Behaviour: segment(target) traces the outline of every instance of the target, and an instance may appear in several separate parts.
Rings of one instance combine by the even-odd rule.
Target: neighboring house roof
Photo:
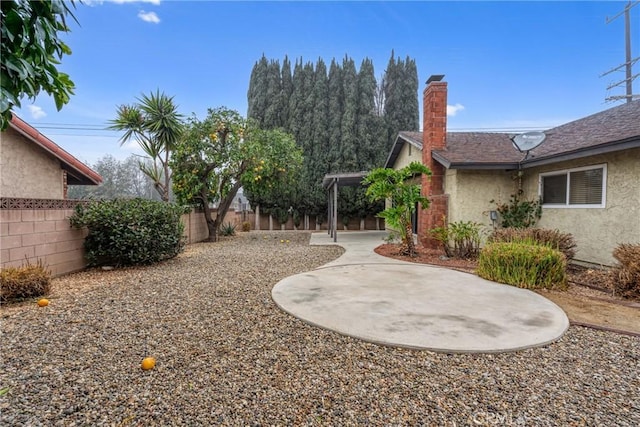
[[[480,132],[447,132],[445,149],[433,150],[432,157],[449,169],[507,169],[526,168],[627,149],[640,147],[640,100],[615,107],[562,125],[545,131],[546,137],[544,142],[526,155],[516,150],[511,140],[516,134]],[[422,150],[422,132],[400,132],[384,167],[392,167],[405,143],[410,143]]]
[[[61,164],[61,168],[67,172],[67,185],[99,185],[102,181],[102,177],[96,172],[67,152],[26,122],[14,114],[12,114],[12,119],[8,125],[29,140],[59,160]]]

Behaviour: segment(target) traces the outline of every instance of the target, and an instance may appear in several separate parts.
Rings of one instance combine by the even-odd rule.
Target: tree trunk
[[[218,241],[218,231],[222,222],[236,195],[241,184],[238,180],[232,187],[227,195],[220,201],[217,214],[215,219],[211,219],[211,211],[208,206],[208,202],[205,206],[205,216],[209,233],[207,241],[212,242]],[[207,190],[203,189],[203,196],[207,194]]]
[[[215,221],[212,217],[212,213],[208,203],[205,198],[205,202],[203,204],[203,209],[206,223],[209,235],[205,241],[214,242],[218,241],[218,236],[217,231],[219,226],[218,222],[219,214],[217,215]]]
[[[416,251],[415,244],[413,240],[413,236],[412,229],[410,221],[405,227],[405,234],[401,243],[400,250],[400,254],[412,257],[416,257]]]

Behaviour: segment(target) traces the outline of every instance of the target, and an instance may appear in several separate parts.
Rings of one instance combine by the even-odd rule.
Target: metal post
[[[334,233],[333,238],[334,236],[334,242],[337,242],[337,208],[338,186],[338,178],[336,178],[334,182],[334,195],[333,193],[334,201],[333,205],[334,213],[334,222],[333,220]]]
[[[327,189],[328,204],[327,217],[327,230],[328,234],[332,237],[331,221],[332,209],[332,186],[328,186]]]

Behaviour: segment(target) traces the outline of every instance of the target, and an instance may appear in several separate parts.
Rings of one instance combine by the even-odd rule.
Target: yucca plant
[[[220,235],[223,236],[234,236],[235,232],[236,226],[230,222],[221,225],[220,230]]]

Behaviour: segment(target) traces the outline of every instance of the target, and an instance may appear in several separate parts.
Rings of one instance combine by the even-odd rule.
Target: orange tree
[[[420,194],[420,186],[409,182],[412,178],[421,174],[430,176],[431,172],[429,168],[418,162],[413,162],[403,168],[398,170],[387,168],[378,168],[371,171],[363,180],[363,184],[367,185],[366,195],[373,201],[384,200],[390,200],[391,205],[377,215],[385,219],[386,223],[399,233],[402,242],[399,253],[403,255],[415,256],[416,252],[413,240],[411,218],[416,209],[416,204],[420,205],[423,210],[429,207],[429,200]]]
[[[254,194],[268,192],[291,181],[293,174],[300,166],[302,162],[301,152],[290,135],[278,130],[263,130],[256,127],[252,122],[248,122],[236,111],[222,107],[208,110],[207,118],[200,120],[193,116],[189,121],[182,138],[175,146],[171,160],[171,168],[173,172],[173,190],[179,202],[185,205],[195,206],[203,209],[209,233],[208,241],[217,241],[219,228],[240,187],[243,186]],[[218,204],[217,213],[213,219],[211,205]]]

